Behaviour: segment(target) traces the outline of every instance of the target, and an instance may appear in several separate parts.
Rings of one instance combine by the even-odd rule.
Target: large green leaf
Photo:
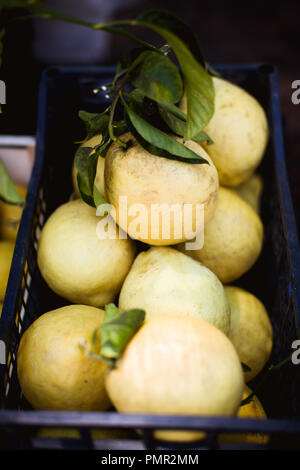
[[[158,108],[161,116],[166,123],[173,132],[177,135],[184,136],[186,131],[186,116],[180,109],[175,106],[170,106],[166,107],[166,106],[159,105]],[[205,131],[201,131],[193,137],[194,141],[199,143],[201,142],[205,142],[209,145],[213,144],[212,140]]]
[[[167,56],[151,51],[144,51],[138,58],[139,63],[138,64],[131,73],[132,78],[131,83],[143,93],[143,95],[160,103],[168,103],[173,104],[179,102],[183,93],[183,86],[180,74],[176,66]]]
[[[160,149],[159,155],[171,159],[178,160],[190,163],[208,163],[207,161],[169,135],[155,127],[134,111],[133,106],[125,105],[127,114],[132,125],[140,136],[148,143],[155,147],[151,152],[156,155],[155,148]]]
[[[9,204],[16,205],[24,205],[25,201],[18,191],[7,170],[1,158],[0,159],[0,199],[5,202]]]
[[[133,309],[128,311],[122,312],[116,307],[114,309],[110,303],[105,309],[104,321],[101,327],[101,351],[100,353],[103,358],[110,359],[116,359],[120,357],[129,342],[144,322],[145,316],[145,310]]]
[[[139,17],[138,23],[152,29],[165,38],[168,43],[176,55],[180,65],[184,78],[184,83],[187,102],[187,124],[184,136],[186,140],[192,139],[196,135],[203,129],[213,116],[214,110],[214,88],[212,78],[210,75],[195,57],[183,41],[171,31],[158,26],[159,21],[152,23],[154,17],[145,15]]]
[[[84,121],[86,128],[86,136],[84,140],[78,143],[82,143],[88,140],[98,134],[103,134],[107,128],[109,117],[106,113],[107,110],[102,113],[92,113],[82,110],[80,110],[78,114],[80,119]]]

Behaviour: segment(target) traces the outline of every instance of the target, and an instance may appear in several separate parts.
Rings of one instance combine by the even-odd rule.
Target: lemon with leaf
[[[34,321],[21,337],[17,358],[17,373],[22,390],[29,403],[36,409],[61,410],[105,410],[109,408],[110,404],[104,385],[104,378],[107,367],[107,362],[95,360],[86,353],[87,349],[98,354],[101,347],[98,336],[93,343],[93,333],[102,325],[104,317],[104,311],[94,307],[83,305],[69,305],[43,314]]]

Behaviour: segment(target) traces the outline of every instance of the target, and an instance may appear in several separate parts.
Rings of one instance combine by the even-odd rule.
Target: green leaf
[[[173,132],[178,135],[184,136],[186,129],[186,116],[180,109],[175,106],[171,107],[161,106],[161,104],[158,108],[161,116],[166,123]],[[209,145],[213,144],[213,140],[203,131],[201,131],[191,139],[198,143],[205,142]]]
[[[95,207],[99,208],[98,207],[103,204],[107,204],[107,202],[102,194],[100,193],[95,184],[93,186],[93,198]],[[107,214],[107,212],[104,213]]]
[[[110,303],[105,306],[104,324],[107,323],[120,316],[122,312],[114,303]]]
[[[128,132],[128,127],[126,122],[124,121],[126,120],[121,120],[119,121],[114,121],[113,124],[114,134],[117,138],[118,137],[123,134],[127,132]]]
[[[90,113],[81,109],[78,114],[80,119],[84,121],[86,128],[86,132],[87,134],[84,140],[77,143],[82,143],[88,140],[98,134],[103,134],[108,126],[109,116],[106,114],[109,109],[108,107],[103,113]]]
[[[186,131],[186,118],[185,114],[184,116],[185,119],[180,118],[169,111],[164,107],[162,106],[158,106],[159,112],[162,118],[171,130],[173,132],[177,135],[181,136],[185,136],[184,135]]]
[[[0,159],[0,199],[6,203],[14,205],[18,205],[23,206],[25,203],[25,201],[18,191],[7,170],[1,158]]]
[[[202,131],[201,131],[196,135],[194,136],[193,140],[198,143],[205,142],[208,144],[206,145],[212,145],[214,142],[209,136],[206,132]]]
[[[131,73],[132,78],[131,83],[143,93],[143,95],[160,103],[168,103],[173,104],[179,102],[183,93],[183,86],[180,74],[176,66],[167,56],[151,51],[145,51],[138,57],[139,63]]]
[[[172,32],[175,35],[181,38],[181,39],[189,49],[199,63],[205,66],[205,62],[197,37],[191,28],[181,19],[169,11],[157,9],[151,9],[141,14],[137,19],[140,21],[150,23]]]
[[[104,322],[101,327],[101,357],[109,359],[115,359],[119,358],[129,342],[144,322],[145,316],[145,310],[133,309],[128,311],[122,312],[116,307],[114,309],[111,304],[105,309]]]
[[[77,177],[78,187],[82,198],[88,205],[94,206],[93,196],[93,192],[91,190],[89,177],[88,160],[89,155],[92,150],[92,147],[79,147],[76,152],[75,157],[75,164],[77,171]]]
[[[140,136],[149,144],[155,147],[150,151],[153,154],[167,158],[192,163],[208,163],[207,161],[191,150],[161,130],[155,127],[134,111],[133,107],[125,104],[129,119],[132,125]],[[155,152],[156,149],[160,149],[158,153]]]
[[[182,40],[172,32],[157,25],[160,24],[158,18],[153,25],[154,17],[145,15],[139,17],[139,24],[143,25],[152,29],[165,38],[175,53],[179,62],[184,78],[184,83],[187,102],[187,124],[184,139],[187,140],[193,139],[206,125],[212,117],[214,112],[214,99],[215,93],[212,78]]]
[[[135,47],[130,50],[124,54],[123,55],[117,64],[117,68],[116,69],[117,75],[119,75],[128,70],[129,68],[133,63],[140,55],[140,54],[146,50],[148,50],[144,47]]]
[[[205,64],[206,68],[206,69],[210,75],[214,76],[215,77],[221,77],[221,73],[216,71],[210,64],[206,62]]]

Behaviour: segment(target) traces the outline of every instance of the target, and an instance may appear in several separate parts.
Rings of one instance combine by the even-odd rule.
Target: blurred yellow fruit
[[[23,212],[23,208],[17,205],[7,204],[0,200],[0,234],[1,238],[8,240],[15,241],[18,232],[19,224]],[[16,185],[19,192],[25,200],[27,192],[27,187]]]
[[[14,242],[6,240],[1,240],[0,243],[0,302],[3,302],[6,290],[10,269],[14,251],[14,246],[15,246]]]
[[[234,415],[238,410],[244,388],[243,372],[235,349],[230,341],[220,330],[208,323],[196,318],[177,315],[159,315],[145,323],[129,343],[114,369],[108,371],[106,378],[106,388],[111,401],[118,411],[126,413],[149,413],[187,415]],[[160,439],[171,440],[195,440],[203,437],[203,432],[173,431],[156,431],[155,436]]]
[[[40,428],[38,431],[37,436],[43,438],[61,438],[80,439],[80,433],[78,429],[74,428]],[[91,437],[94,439],[128,439],[133,437],[128,431],[121,429],[91,429]]]
[[[152,245],[172,245],[192,238],[196,235],[192,228],[196,226],[197,208],[203,205],[204,217],[204,223],[208,222],[215,210],[218,191],[218,175],[215,167],[207,153],[196,143],[192,141],[185,142],[185,146],[207,160],[209,164],[192,164],[159,157],[147,152],[129,132],[119,137],[124,142],[130,143],[129,148],[125,150],[119,142],[114,142],[108,149],[105,160],[105,193],[109,203],[115,207],[115,215],[112,214],[119,226],[133,238]],[[169,219],[167,223],[168,230],[164,230],[168,215]],[[185,210],[188,206],[191,210],[189,215]],[[141,219],[140,224],[135,223],[137,219]],[[126,204],[122,201],[126,197]],[[142,214],[137,217],[142,209]]]
[[[229,336],[236,349],[241,361],[252,369],[245,373],[245,381],[248,382],[254,378],[264,367],[270,356],[273,344],[273,332],[271,323],[267,312],[263,304],[257,297],[243,289],[233,286],[225,286],[225,290],[231,309],[231,324]]]
[[[170,247],[154,247],[140,253],[135,260],[123,284],[119,298],[119,305],[122,310],[127,310],[138,307],[145,310],[147,320],[157,316],[168,314],[190,316],[207,321],[228,334],[230,326],[230,309],[223,285],[218,279],[213,272],[198,262]]]
[[[207,125],[204,130],[210,137],[215,142],[211,145],[202,144],[212,159],[218,171],[220,184],[226,186],[236,186],[246,181],[254,172],[262,160],[266,147],[269,135],[267,118],[264,110],[258,101],[243,89],[230,82],[220,78],[213,77],[213,81],[215,90],[215,110],[213,116]],[[180,107],[186,112],[186,100],[184,96]]]
[[[107,367],[106,363],[90,358],[82,347],[84,344],[87,350],[92,350],[92,336],[95,329],[101,326],[104,316],[103,310],[83,305],[70,305],[44,314],[34,321],[21,337],[17,358],[17,369],[19,381],[23,392],[29,403],[36,409],[55,410],[105,410],[109,408],[110,403],[105,390],[104,377]],[[95,348],[95,352],[100,353],[100,342],[98,338]]]
[[[105,188],[104,187],[104,167],[105,159],[99,155],[97,166],[96,174],[94,183],[101,195],[105,196],[104,195]],[[77,176],[77,170],[75,164],[75,160],[74,158],[72,169],[72,178],[74,190],[76,197],[80,197],[80,192],[78,187]],[[100,134],[93,137],[87,141],[82,144],[81,143],[81,147],[90,147],[94,148],[95,146],[100,144],[102,139],[102,135]],[[91,154],[95,151],[93,150]]]
[[[238,196],[234,190],[228,188],[220,187],[217,206],[213,217],[204,230],[204,247],[198,250],[186,250],[184,244],[178,245],[178,249],[184,253],[201,262],[215,273],[222,283],[227,283],[232,282],[240,277],[250,269],[256,262],[261,252],[263,240],[263,225],[259,216],[242,198]]]
[[[246,433],[237,433],[233,434],[221,434],[218,439],[222,442],[236,442],[264,444],[268,442],[269,436],[264,434],[252,433],[244,434]],[[238,418],[249,418],[266,419],[267,417],[264,409],[258,397],[255,394],[250,402],[240,407],[237,414]],[[244,401],[252,392],[249,387],[245,386],[245,390],[243,396]]]
[[[130,239],[120,239],[118,230],[110,216],[106,219],[110,229],[116,229],[116,238],[109,237],[101,239],[97,231],[97,224],[104,219],[96,215],[96,209],[88,205],[80,199],[77,199],[66,203],[57,208],[48,219],[41,232],[38,247],[38,265],[43,277],[51,289],[59,295],[73,303],[79,303],[101,307],[114,300],[120,289],[133,261],[136,250],[135,243]]]

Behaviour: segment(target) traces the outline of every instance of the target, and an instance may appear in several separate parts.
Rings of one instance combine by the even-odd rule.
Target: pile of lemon
[[[206,159],[209,164],[191,164],[155,156],[147,152],[129,132],[119,138],[131,144],[125,149],[117,140],[110,146],[105,158],[99,158],[95,183],[99,191],[114,208],[110,215],[97,216],[95,209],[82,200],[78,191],[75,165],[73,169],[74,188],[78,197],[58,207],[43,226],[38,247],[38,263],[42,276],[53,291],[68,301],[70,305],[44,314],[37,319],[22,336],[18,353],[18,376],[24,395],[34,408],[52,410],[108,410],[113,405],[119,412],[195,415],[251,416],[266,417],[264,409],[256,397],[248,404],[240,407],[241,400],[251,393],[247,384],[264,369],[272,351],[273,339],[272,325],[265,307],[255,295],[232,284],[252,268],[261,254],[264,230],[260,214],[260,200],[264,183],[256,171],[264,155],[268,139],[268,124],[264,110],[254,97],[239,87],[220,78],[213,78],[216,94],[214,115],[205,130],[214,142],[210,146],[189,141],[184,144]],[[104,306],[114,301],[123,312],[136,307],[145,311],[145,322],[131,340],[113,368],[86,353],[91,346],[93,332],[103,324]],[[161,218],[141,236],[128,228],[135,215],[129,210],[132,204],[141,204],[150,212],[154,204],[176,204],[180,208],[189,203],[192,208],[190,222],[194,222],[198,203],[204,207],[204,246],[195,250],[187,249],[188,237],[178,237],[178,219],[182,225],[183,218],[172,219],[170,238],[164,239]],[[192,440],[204,437],[200,432],[159,431],[155,435],[161,439]],[[97,233],[99,221],[105,219],[108,233],[117,233],[115,237],[100,238]],[[242,439],[264,441],[266,436],[243,435]],[[99,135],[83,145],[94,147],[102,140]],[[123,195],[127,197],[127,209],[120,203]],[[137,248],[137,241],[145,243],[142,251]],[[184,98],[180,106],[184,111],[186,106]]]

